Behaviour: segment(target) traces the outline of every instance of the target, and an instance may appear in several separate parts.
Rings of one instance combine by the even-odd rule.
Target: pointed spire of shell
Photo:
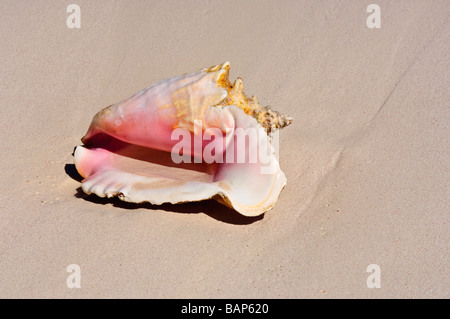
[[[225,70],[217,81],[218,85],[224,87],[228,92],[227,97],[218,105],[234,105],[242,109],[247,114],[255,118],[259,124],[264,127],[268,134],[275,130],[283,128],[292,123],[293,118],[289,116],[283,115],[267,106],[264,107],[259,104],[257,98],[253,96],[249,98],[244,94],[243,81],[239,76],[233,85],[229,80],[229,75],[230,63],[226,61],[225,63],[211,67],[203,70],[207,72],[215,72],[219,70]]]

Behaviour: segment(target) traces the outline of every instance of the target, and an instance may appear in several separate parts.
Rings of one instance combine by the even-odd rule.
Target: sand
[[[371,29],[366,25],[368,1],[79,1],[82,27],[70,29],[66,24],[68,1],[4,1],[0,3],[0,111],[1,137],[0,297],[10,298],[450,298],[449,254],[450,162],[449,156],[450,98],[450,5],[448,1],[375,1],[381,9],[381,27]],[[261,102],[296,118],[280,135],[280,164],[289,181],[274,208],[259,218],[245,218],[213,201],[176,205],[135,205],[83,195],[71,153],[87,129],[93,115],[102,108],[123,99],[156,81],[227,61],[231,61],[231,79],[242,76],[247,94],[256,95]],[[80,266],[80,288],[67,288],[68,265]],[[368,288],[368,280],[379,274],[380,288]],[[380,272],[367,273],[368,265],[378,264]]]

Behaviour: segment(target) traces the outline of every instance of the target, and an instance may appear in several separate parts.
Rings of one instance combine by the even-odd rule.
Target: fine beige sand
[[[425,298],[450,298],[449,254],[450,190],[450,5],[449,1],[356,1],[241,1],[74,1],[81,8],[81,28],[69,29],[66,24],[68,1],[0,1],[0,112],[1,116],[0,289],[0,298]],[[164,206],[134,205],[83,194],[71,153],[84,134],[94,114],[103,107],[119,101],[157,81],[227,61],[231,61],[231,79],[242,76],[247,94],[257,96],[261,102],[296,118],[280,135],[280,164],[289,181],[273,210],[257,218],[245,218],[213,201]],[[368,4],[377,3],[381,9],[381,28],[367,28]],[[80,265],[81,288],[67,288],[68,265]],[[368,265],[379,265],[380,288],[368,288]]]

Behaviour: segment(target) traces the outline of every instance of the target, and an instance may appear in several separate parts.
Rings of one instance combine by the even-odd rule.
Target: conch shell
[[[255,97],[247,98],[244,93],[242,81],[239,77],[232,86],[228,78],[230,64],[227,62],[198,72],[170,78],[152,85],[121,102],[107,107],[96,114],[86,134],[82,139],[84,146],[77,146],[74,153],[76,169],[83,178],[82,189],[87,194],[93,193],[101,197],[117,197],[124,201],[137,203],[148,202],[152,204],[192,202],[213,198],[247,216],[256,216],[272,208],[286,182],[285,174],[281,171],[271,140],[278,129],[290,124],[292,118],[281,115],[267,107],[261,107]]]

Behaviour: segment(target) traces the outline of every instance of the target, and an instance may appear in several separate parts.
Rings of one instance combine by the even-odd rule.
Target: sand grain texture
[[[90,298],[97,297],[194,298],[345,298],[449,298],[450,126],[450,5],[448,1],[376,1],[381,8],[382,22],[381,29],[369,29],[366,24],[368,2],[360,1],[186,1],[76,1],[81,9],[81,29],[68,29],[66,3],[60,1],[0,2],[0,135],[2,181],[0,195],[0,298]],[[135,205],[83,195],[75,173],[71,153],[87,129],[93,115],[102,108],[123,99],[156,81],[230,60],[232,78],[242,76],[247,94],[257,96],[260,102],[295,118],[293,124],[281,131],[280,164],[289,181],[274,209],[261,218],[247,219],[213,201],[176,205]],[[81,268],[81,289],[68,289],[66,266],[77,263]],[[381,269],[381,289],[369,289],[366,284],[368,264],[378,264]]]

